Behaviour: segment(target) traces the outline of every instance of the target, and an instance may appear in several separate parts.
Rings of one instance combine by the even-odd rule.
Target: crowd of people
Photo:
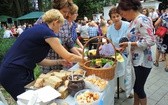
[[[15,43],[10,49],[4,58],[1,65],[0,70],[0,82],[3,87],[8,91],[15,100],[17,100],[17,96],[25,91],[24,86],[34,80],[33,70],[37,64],[41,65],[42,72],[46,73],[53,69],[57,70],[61,70],[65,67],[74,65],[70,62],[82,62],[82,54],[83,46],[88,39],[98,36],[104,36],[112,41],[117,51],[121,53],[125,57],[125,62],[118,63],[117,68],[117,75],[120,79],[120,86],[124,91],[124,79],[127,56],[125,50],[128,46],[129,42],[131,46],[131,50],[132,60],[136,77],[132,95],[131,97],[134,97],[134,105],[147,105],[147,98],[146,94],[144,90],[144,86],[148,76],[152,68],[153,64],[158,67],[160,54],[162,54],[161,59],[166,61],[165,70],[168,73],[168,31],[164,37],[160,37],[154,34],[157,29],[159,25],[168,28],[168,7],[164,5],[164,8],[158,7],[159,13],[153,8],[143,8],[141,2],[138,0],[120,0],[120,1],[117,7],[112,7],[109,12],[110,19],[107,22],[101,15],[100,20],[96,21],[89,19],[85,18],[76,22],[79,7],[71,0],[53,0],[53,9],[48,10],[45,14],[36,21],[35,25],[25,28],[18,26],[16,30],[14,25],[10,30],[8,27],[4,27],[4,38],[18,37]],[[156,51],[156,57],[153,62],[152,55],[151,46],[156,45],[157,46]],[[96,44],[91,44],[98,42],[95,40],[89,43],[89,49],[96,48]],[[128,41],[124,42],[119,41],[124,37],[128,39]],[[159,4],[163,5],[164,3]]]
[[[3,38],[16,38],[17,37],[25,30],[32,27],[32,24],[24,23],[23,25],[19,25],[17,26],[14,24],[9,24],[11,25],[6,24],[2,24],[2,25],[1,28],[2,26],[1,30],[5,31],[3,33]]]

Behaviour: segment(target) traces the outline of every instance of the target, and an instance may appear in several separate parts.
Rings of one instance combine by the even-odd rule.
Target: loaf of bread
[[[64,80],[68,79],[67,78],[67,77],[66,73],[60,72],[53,72],[54,76],[56,76],[61,79]]]
[[[68,95],[68,90],[66,86],[63,85],[61,86],[57,89],[60,94],[61,92],[61,96],[58,98],[65,99]]]
[[[35,88],[39,88],[43,87],[44,79],[42,78],[37,78],[37,80],[35,82],[34,86]]]
[[[69,81],[70,80],[65,80],[64,83],[65,86],[68,87]]]
[[[62,80],[59,78],[55,76],[50,76],[49,78],[45,79],[44,85],[47,86],[48,85],[56,89],[58,87],[62,84]]]
[[[52,75],[50,74],[42,74],[44,73],[40,74],[41,75],[37,78],[42,78],[46,79],[50,77]]]
[[[71,75],[71,71],[63,70],[61,70],[60,73],[66,73],[64,74],[68,76]]]

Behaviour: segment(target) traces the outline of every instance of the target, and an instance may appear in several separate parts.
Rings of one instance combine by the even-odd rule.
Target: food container
[[[107,38],[103,36],[98,36],[94,37],[88,40],[84,46],[82,55],[83,61],[79,63],[80,67],[86,71],[86,76],[93,75],[93,74],[103,79],[110,80],[112,80],[114,78],[115,74],[116,62],[117,64],[116,55],[116,50],[112,42],[113,41],[111,41]],[[92,40],[94,40],[97,39],[98,41],[99,42],[93,44],[97,44],[97,49],[91,49],[87,48]],[[103,63],[106,60],[110,61],[113,63],[107,62],[105,64],[107,63],[109,65],[107,66],[102,66],[102,68],[99,64]],[[97,59],[103,59],[104,59],[104,60],[100,62],[100,60],[98,62]],[[103,40],[101,39],[105,39],[106,41],[105,43],[101,41]],[[97,63],[93,64],[94,60],[96,62],[97,60]],[[85,49],[88,49],[88,51],[85,51]],[[87,52],[86,54],[84,53]],[[88,58],[86,59],[83,58]]]
[[[82,90],[76,93],[74,97],[75,101],[77,105],[98,105],[100,100],[101,94],[101,93],[88,89],[83,89],[85,90]]]
[[[77,92],[85,88],[85,84],[83,75],[77,75],[76,74],[69,76],[68,80],[69,79],[68,87],[68,91],[72,97],[73,96],[77,93],[75,92]]]

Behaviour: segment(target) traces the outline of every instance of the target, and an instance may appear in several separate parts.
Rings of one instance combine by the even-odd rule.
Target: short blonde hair
[[[51,9],[47,11],[47,13],[46,11],[42,17],[43,22],[48,23],[50,23],[56,20],[57,20],[61,23],[65,22],[64,21],[64,17],[63,16],[59,11],[60,10],[55,9]]]
[[[74,14],[78,12],[78,6],[77,5],[73,3],[71,7],[70,5],[70,9],[69,13]]]

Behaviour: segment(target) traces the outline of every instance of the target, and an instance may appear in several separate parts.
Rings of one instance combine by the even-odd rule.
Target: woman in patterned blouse
[[[70,5],[70,11],[67,16],[68,23],[70,28],[71,37],[74,42],[74,46],[76,44],[80,47],[75,47],[78,51],[78,52],[74,54],[81,55],[82,55],[83,50],[83,46],[81,42],[80,42],[78,38],[77,32],[76,28],[77,30],[77,23],[75,21],[78,15],[78,6],[77,5],[73,3],[71,7]]]
[[[131,45],[132,60],[135,72],[136,80],[135,79],[134,90],[134,105],[139,105],[139,104],[143,105],[147,105],[147,101],[146,94],[144,90],[144,86],[147,78],[151,70],[152,66],[152,60],[151,45],[152,47],[155,43],[155,37],[153,31],[154,30],[153,27],[152,23],[148,17],[140,13],[141,7],[142,9],[141,4],[139,0],[120,0],[118,7],[118,9],[120,13],[120,15],[129,21],[131,21],[126,33],[127,36]],[[121,50],[122,51],[128,46],[128,42],[124,42],[120,44]]]

